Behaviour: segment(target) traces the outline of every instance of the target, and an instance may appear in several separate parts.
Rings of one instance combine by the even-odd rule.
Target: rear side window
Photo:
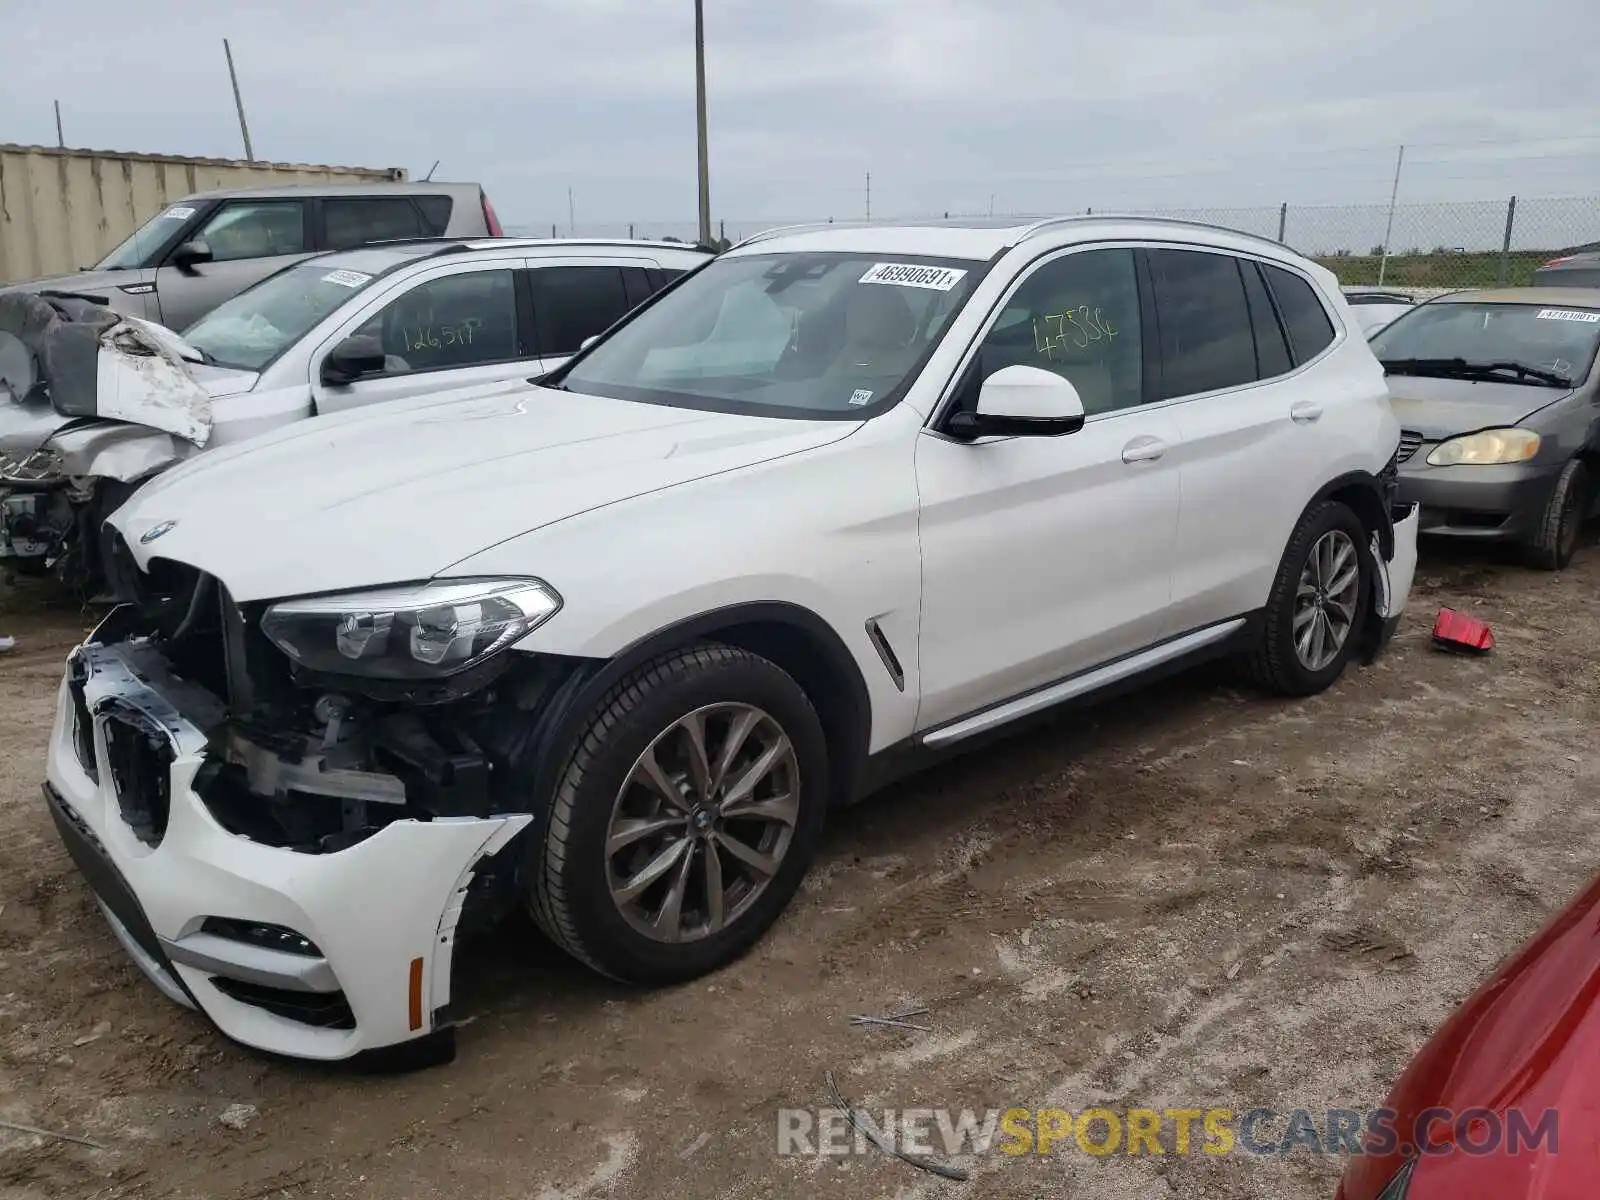
[[[405,197],[393,198],[331,198],[323,201],[326,247],[335,250],[352,248],[366,243],[419,237],[425,234],[417,208]]]
[[[651,271],[641,267],[626,267],[622,269],[627,293],[630,304],[635,306],[648,299],[655,289]]]
[[[1265,270],[1270,286],[1288,333],[1295,362],[1301,364],[1321,353],[1334,339],[1334,330],[1326,311],[1311,285],[1299,276],[1277,267],[1267,266]]]
[[[1162,363],[1161,399],[1201,393],[1251,382],[1258,378],[1252,323],[1238,260],[1230,256],[1190,250],[1149,250],[1147,254],[1153,283]]]
[[[421,214],[425,228],[427,236],[443,236],[448,228],[452,212],[453,202],[449,196],[442,195],[416,196],[414,201]]]
[[[1285,335],[1261,276],[1259,264],[1241,260],[1240,264],[1255,337],[1259,378],[1268,379],[1287,373],[1292,364]]]
[[[631,308],[621,268],[613,266],[563,266],[536,268],[529,272],[538,338],[539,352],[543,355],[568,355],[577,352],[586,338],[601,333]]]

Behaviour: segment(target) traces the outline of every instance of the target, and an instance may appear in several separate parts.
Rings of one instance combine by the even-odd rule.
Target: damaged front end
[[[120,606],[71,657],[50,757],[49,788],[58,826],[134,958],[166,993],[196,1005],[236,1040],[278,1053],[340,1059],[449,1030],[453,949],[460,936],[493,925],[518,899],[521,835],[534,824],[535,766],[588,672],[584,664],[506,652],[441,679],[343,679],[299,664],[262,631],[265,604],[236,604],[218,581],[185,565],[154,559],[132,602]]]
[[[80,298],[0,294],[0,563],[33,574],[51,569],[76,590],[89,591],[99,583],[98,526],[140,481],[203,448],[211,434],[209,393],[191,374],[187,365],[196,352],[163,327],[123,316]]]

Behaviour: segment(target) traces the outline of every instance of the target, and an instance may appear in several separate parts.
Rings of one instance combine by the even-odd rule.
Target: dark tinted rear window
[[[415,201],[422,215],[427,234],[431,236],[443,236],[448,227],[452,211],[452,199],[448,196],[442,195],[416,196]]]
[[[417,209],[408,198],[361,197],[357,198],[330,198],[323,201],[326,242],[327,249],[346,249],[367,243],[419,237],[425,234]]]
[[[1187,250],[1152,250],[1148,252],[1159,327],[1162,364],[1161,398],[1190,395],[1247,383],[1257,379],[1254,337],[1238,261],[1230,256]]]
[[[1255,338],[1259,377],[1266,379],[1287,373],[1292,364],[1285,336],[1259,272],[1259,264],[1241,260],[1240,266],[1243,276]]]
[[[539,267],[529,272],[538,332],[538,352],[542,355],[574,354],[586,338],[601,333],[631,308],[620,268],[598,266]]]
[[[1296,364],[1312,359],[1331,343],[1334,337],[1334,329],[1324,308],[1311,285],[1299,276],[1277,267],[1267,266],[1265,270],[1269,283],[1288,332]]]

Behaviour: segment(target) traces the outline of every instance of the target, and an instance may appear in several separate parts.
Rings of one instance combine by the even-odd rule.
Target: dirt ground
[[[967,1160],[971,1182],[950,1183],[875,1152],[831,1159],[777,1155],[777,1110],[829,1105],[825,1072],[861,1107],[1331,1107],[1373,1107],[1429,1030],[1600,865],[1596,812],[1600,551],[1591,547],[1562,575],[1535,574],[1492,554],[1427,551],[1401,633],[1386,656],[1308,703],[1266,701],[1214,669],[1075,715],[905,783],[837,819],[798,903],[751,957],[710,979],[671,991],[637,993],[597,980],[516,926],[473,950],[457,990],[469,1014],[455,1064],[405,1076],[374,1076],[268,1060],[236,1047],[149,987],[117,946],[51,829],[37,790],[61,657],[85,625],[79,613],[0,591],[0,631],[19,638],[0,677],[0,1120],[71,1134],[100,1147],[0,1130],[0,1197],[252,1198],[863,1197],[1330,1198],[1342,1160],[1310,1156],[989,1156]],[[1491,620],[1500,646],[1484,660],[1430,650],[1431,613],[1447,603]],[[927,1005],[929,1032],[852,1027],[849,1015]],[[256,1108],[240,1130],[217,1119],[235,1103]]]

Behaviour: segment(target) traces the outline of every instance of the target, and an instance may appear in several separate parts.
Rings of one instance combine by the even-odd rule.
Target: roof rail
[[[1214,223],[1161,216],[1152,214],[1107,213],[1079,214],[1041,219],[1027,226],[1018,241],[1025,240],[1056,227],[1082,222],[1106,220],[1127,223],[1144,223],[1167,226],[1176,226],[1225,233],[1282,250],[1291,248],[1270,238]]]

